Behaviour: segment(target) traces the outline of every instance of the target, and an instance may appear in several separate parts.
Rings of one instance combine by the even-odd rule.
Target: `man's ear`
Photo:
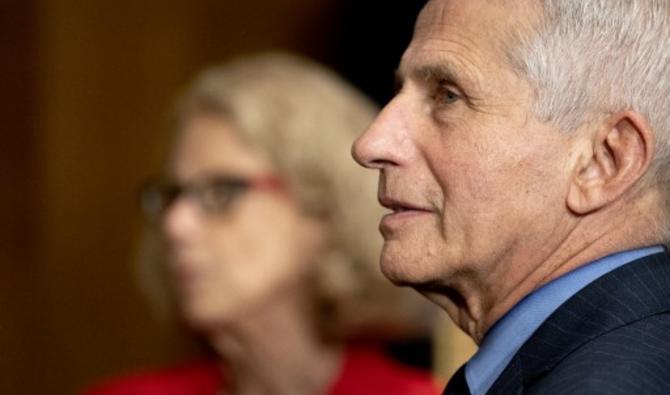
[[[623,111],[612,115],[603,121],[598,131],[590,142],[590,148],[578,164],[573,173],[568,192],[567,205],[574,213],[583,215],[600,209],[618,198],[631,189],[636,182],[641,179],[648,169],[653,157],[655,140],[651,129],[646,119],[639,113],[632,111]]]

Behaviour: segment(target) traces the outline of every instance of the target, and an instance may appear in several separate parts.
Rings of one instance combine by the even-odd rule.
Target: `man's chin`
[[[413,286],[422,282],[420,274],[412,271],[412,264],[406,261],[400,261],[395,259],[391,259],[382,255],[380,266],[381,271],[386,278],[396,286]]]

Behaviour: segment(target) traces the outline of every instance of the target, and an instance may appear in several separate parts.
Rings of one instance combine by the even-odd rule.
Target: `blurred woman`
[[[163,283],[169,292],[156,299],[165,301],[170,294],[185,322],[211,346],[217,358],[113,381],[91,391],[88,395],[119,394],[343,394],[437,394],[429,374],[401,365],[385,355],[378,341],[429,333],[433,307],[411,291],[393,287],[379,273],[377,266],[380,242],[376,226],[380,213],[376,201],[376,177],[358,168],[348,154],[351,142],[370,122],[377,110],[370,102],[330,72],[306,60],[282,54],[264,54],[203,72],[183,97],[176,112],[176,134],[164,178],[148,185],[143,192],[143,209],[156,226],[160,241],[144,245],[149,279],[160,279],[150,288],[158,295]],[[167,268],[167,279],[155,274]]]

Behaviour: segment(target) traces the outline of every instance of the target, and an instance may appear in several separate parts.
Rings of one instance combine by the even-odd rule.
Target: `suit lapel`
[[[465,375],[465,364],[458,369],[458,370],[450,379],[447,386],[441,395],[470,395],[470,393]]]
[[[517,353],[507,366],[506,368],[498,379],[487,393],[487,395],[509,395],[522,394],[523,390],[523,370],[521,364],[521,359],[518,353]]]
[[[666,251],[639,259],[623,266],[603,276],[585,287],[556,310],[523,345],[488,393],[492,395],[521,393],[524,387],[531,386],[545,374],[553,369],[561,360],[588,341],[614,329],[651,315],[670,311],[670,258]]]

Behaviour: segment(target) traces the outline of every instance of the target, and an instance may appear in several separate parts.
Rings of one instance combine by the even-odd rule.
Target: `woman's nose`
[[[190,238],[196,237],[202,226],[202,214],[200,209],[192,199],[177,198],[166,208],[161,221],[161,229],[165,237],[171,242],[181,242],[186,241]]]

